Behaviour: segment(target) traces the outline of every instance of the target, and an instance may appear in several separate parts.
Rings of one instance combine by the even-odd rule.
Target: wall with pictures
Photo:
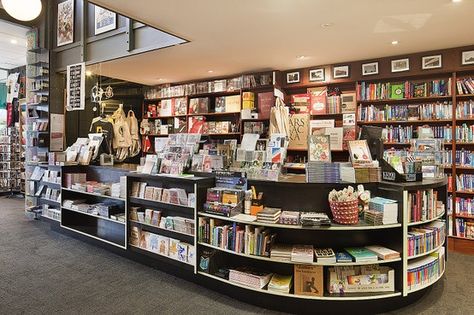
[[[284,87],[301,87],[343,83],[348,82],[382,80],[386,79],[388,80],[403,77],[417,76],[455,72],[470,71],[474,70],[474,45],[468,46],[394,56],[387,57],[375,58],[368,60],[346,62],[332,65],[323,65],[297,69],[285,70],[283,74]]]

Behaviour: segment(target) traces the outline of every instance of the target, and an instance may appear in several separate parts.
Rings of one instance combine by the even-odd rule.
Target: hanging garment
[[[141,145],[139,133],[138,121],[133,111],[129,110],[127,118],[128,123],[131,136],[132,143],[130,147],[129,148],[129,157],[133,157],[139,154],[141,149]]]

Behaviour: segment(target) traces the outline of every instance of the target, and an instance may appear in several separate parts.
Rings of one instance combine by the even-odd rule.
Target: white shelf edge
[[[376,262],[362,262],[340,263],[320,263],[316,262],[310,263],[303,263],[291,261],[277,259],[264,256],[253,255],[241,253],[238,253],[234,251],[225,249],[212,245],[202,242],[198,242],[198,244],[204,246],[215,249],[221,251],[236,255],[250,258],[278,263],[282,263],[296,265],[307,265],[330,266],[352,266],[365,265],[369,265],[394,262],[401,261],[401,258],[386,260],[379,260]]]
[[[425,256],[436,251],[443,246],[444,246],[446,238],[444,238],[442,243],[433,249],[424,253],[418,254],[414,256],[408,256],[407,254],[407,259],[410,260],[411,260]]]
[[[187,262],[176,259],[169,256],[165,255],[155,252],[152,251],[147,249],[141,248],[141,247],[129,244],[130,247],[138,248],[139,249],[153,254],[167,258],[171,260],[179,262],[187,265],[194,266],[194,264]]]
[[[126,226],[125,225],[126,223],[106,217],[101,216],[92,214],[86,212],[75,210],[72,209],[67,207],[61,206],[62,208],[63,209],[77,213],[79,213],[88,216],[104,220],[110,221],[114,223],[115,223]]]
[[[276,228],[297,229],[306,230],[319,230],[323,231],[330,230],[368,230],[385,229],[402,227],[401,223],[392,224],[384,225],[380,225],[354,226],[339,226],[341,225],[326,227],[307,227],[300,225],[283,224],[267,223],[256,221],[248,222],[250,221],[232,219],[232,217],[226,217],[212,214],[200,211],[202,212],[198,212],[199,216],[212,218],[244,224],[263,226],[271,227]]]
[[[416,292],[426,288],[433,285],[440,280],[443,276],[445,272],[446,268],[447,267],[445,267],[441,274],[433,281],[428,283],[426,283],[416,288],[412,289],[408,289],[408,294]],[[406,275],[405,276],[406,278]]]
[[[198,274],[220,281],[231,285],[249,290],[267,294],[288,297],[297,299],[320,300],[335,300],[339,301],[350,300],[370,300],[388,298],[399,296],[401,296],[401,292],[375,293],[373,295],[351,296],[313,296],[297,295],[289,293],[285,293],[270,291],[263,289],[258,289],[236,283],[204,272],[198,271]]]
[[[429,223],[433,221],[437,220],[441,218],[445,215],[446,212],[443,212],[443,213],[439,215],[434,218],[422,221],[412,222],[408,223],[407,226],[412,226],[424,224]]]
[[[113,199],[116,200],[125,201],[125,199],[124,198],[116,197],[94,193],[87,192],[73,189],[62,187],[60,188],[63,190],[73,192],[81,194],[89,195],[98,197],[103,198]]]

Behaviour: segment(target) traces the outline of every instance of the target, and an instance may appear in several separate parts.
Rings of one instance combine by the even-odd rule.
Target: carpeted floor
[[[52,231],[47,223],[29,220],[24,216],[23,200],[0,198],[0,314],[166,314],[277,314],[271,311],[246,304],[202,287],[121,257],[107,251]],[[474,257],[451,253],[450,254],[445,278],[417,303],[389,314],[468,314],[474,311],[474,299],[471,295],[474,291]]]

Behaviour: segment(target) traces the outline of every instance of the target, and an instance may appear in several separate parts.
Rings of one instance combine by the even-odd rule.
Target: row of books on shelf
[[[211,274],[228,281],[248,288],[264,290],[271,292],[290,294],[298,296],[317,296],[321,297],[327,293],[332,294],[337,294],[342,296],[346,293],[379,292],[387,292],[394,291],[394,270],[389,267],[375,265],[334,267],[328,268],[328,274],[325,280],[324,269],[322,266],[308,265],[294,265],[292,273],[283,274],[242,265],[232,266],[220,261],[215,263],[213,262],[218,260],[214,251],[202,251],[200,256],[199,271]],[[200,262],[211,262],[206,264]]]
[[[145,98],[150,99],[172,97],[179,97],[189,95],[208,93],[228,92],[237,91],[243,88],[251,88],[261,86],[267,86],[273,84],[273,73],[266,73],[264,74],[252,74],[239,76],[234,78],[217,80],[212,81],[191,83],[181,85],[160,87],[148,89],[145,93]]]
[[[455,176],[456,186],[456,190],[459,191],[474,191],[474,174],[458,174],[456,175]],[[448,181],[453,180],[452,175],[448,175]],[[448,184],[448,191],[452,191],[449,186],[449,181]]]
[[[459,237],[465,238],[474,239],[474,221],[462,218],[456,218],[455,220],[455,224],[456,236]]]
[[[189,117],[188,122],[188,132],[196,134],[221,134],[236,133],[240,131],[238,127],[237,122],[231,121],[206,121],[206,117],[202,116],[192,116],[194,117]]]
[[[422,254],[432,250],[439,246],[444,242],[446,235],[446,225],[445,221],[438,220],[421,226],[414,227],[410,227],[408,231],[407,241],[408,247],[408,256],[414,256]]]
[[[144,182],[133,182],[130,195],[132,197],[140,198],[149,200],[185,206],[194,207],[195,203],[195,193],[187,193],[185,189],[181,188],[166,188],[149,185],[148,183]]]
[[[461,149],[462,150],[456,150],[455,153],[455,159],[453,164],[453,154],[452,156],[453,151],[451,150],[446,150],[442,152],[443,156],[443,164],[446,165],[451,165],[455,164],[460,167],[474,167],[474,151]]]
[[[407,143],[411,140],[417,138],[418,131],[412,126],[394,126],[390,125],[382,129],[382,138],[384,142],[395,143]],[[442,139],[446,142],[452,141],[452,127],[448,125],[446,126],[430,126],[433,132],[434,138],[438,139]]]
[[[461,78],[457,79],[456,84],[458,94],[462,95],[465,94],[474,94],[474,79],[470,77],[465,77],[467,78]]]
[[[344,92],[339,94],[337,93],[329,94],[325,88],[316,88],[312,89],[308,89],[308,93],[291,95],[290,102],[295,113],[317,115],[337,114],[344,113],[354,113],[356,109],[355,93],[351,92]]]
[[[474,198],[472,198],[456,197],[454,201],[454,209],[455,214],[473,216],[474,219]],[[452,213],[453,202],[453,198],[450,194],[448,197],[448,213]]]
[[[195,246],[179,240],[172,238],[145,231],[133,225],[130,229],[130,237],[129,241],[131,245],[147,250],[160,255],[169,257],[169,258],[190,264],[195,264]]]
[[[441,248],[425,257],[411,261],[409,261],[407,269],[407,285],[409,290],[414,290],[425,286],[432,283],[438,279],[443,273],[445,269],[445,247],[441,247]]]
[[[455,138],[457,142],[474,142],[474,125],[469,125],[465,123],[460,126],[456,126],[455,131]]]
[[[57,202],[59,202],[61,198],[61,193],[59,189],[53,189],[44,185],[40,185],[38,189],[35,194],[35,196],[43,198],[49,200]]]
[[[146,108],[145,117],[149,118],[153,118],[162,116],[187,115],[187,100],[184,96],[180,98],[175,98],[163,100],[160,101],[156,104],[147,104]]]
[[[469,100],[465,101],[457,101],[456,106],[456,117],[457,119],[470,118],[474,118],[474,100]]]
[[[452,119],[452,102],[437,102],[435,103],[407,105],[386,105],[382,108],[374,105],[364,106],[358,106],[358,113],[359,121],[369,122],[373,121],[377,122],[384,121],[408,121],[431,120],[445,120]]]
[[[106,201],[94,203],[90,203],[85,199],[65,199],[62,204],[64,208],[75,211],[82,212],[95,216],[103,217],[118,221],[119,222],[125,223],[125,215],[123,207],[115,201],[108,200]]]
[[[147,209],[143,209],[139,207],[134,207],[130,207],[129,218],[130,220],[135,221],[142,223],[177,232],[190,235],[194,235],[195,231],[195,223],[194,219],[187,218],[178,216],[163,216],[161,210]]]
[[[413,192],[408,192],[408,222],[416,222],[428,220],[435,218],[441,215],[445,212],[445,206],[442,200],[438,200],[438,192],[432,189],[427,190],[420,190]]]
[[[444,80],[435,80],[424,82],[411,82],[407,81],[403,82],[397,82],[375,83],[362,82],[357,85],[357,99],[363,101],[397,99],[407,99],[423,97],[443,96],[447,96],[451,95],[451,78]]]

